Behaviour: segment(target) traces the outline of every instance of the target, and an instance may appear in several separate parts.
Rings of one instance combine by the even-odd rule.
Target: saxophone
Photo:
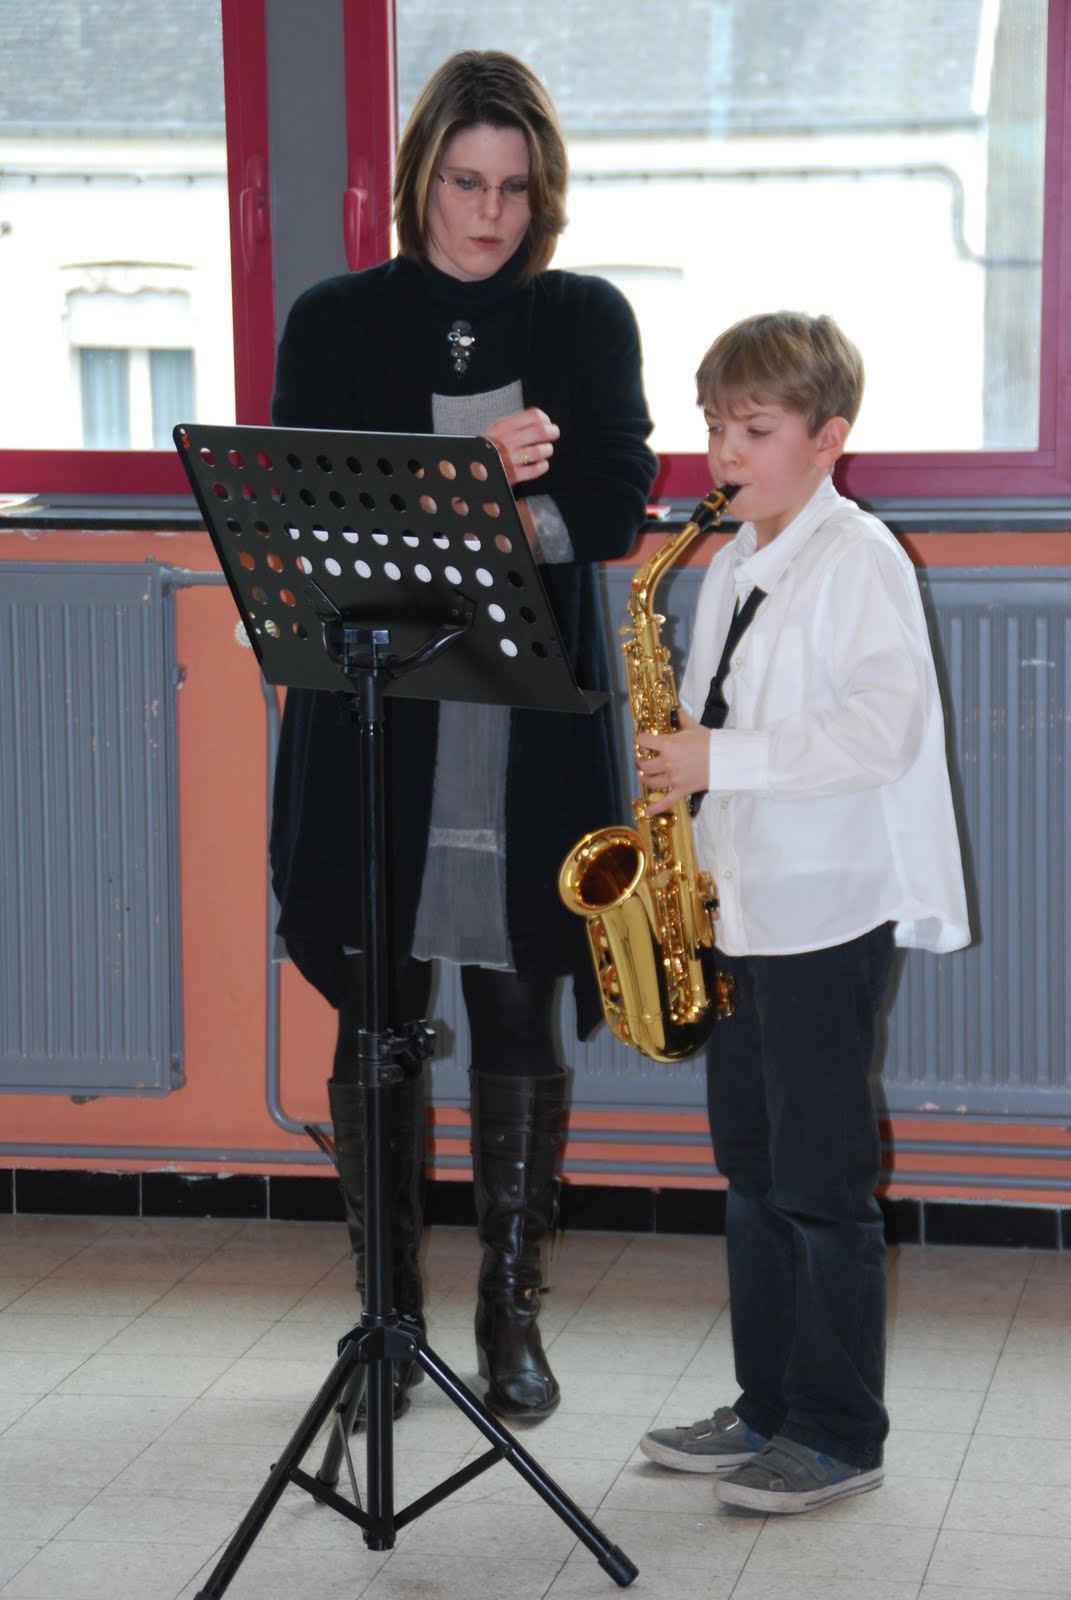
[[[645,789],[633,803],[637,827],[611,826],[584,835],[571,850],[559,872],[559,893],[566,908],[585,918],[605,1019],[614,1035],[656,1061],[670,1063],[691,1055],[704,1046],[717,1019],[732,1014],[732,977],[716,970],[714,940],[717,894],[710,876],[697,870],[689,804],[684,798],[668,812],[646,819],[644,807],[666,791]],[[724,492],[715,490],[699,503],[687,525],[666,539],[632,580],[628,605],[630,624],[621,628],[631,711],[636,731],[663,734],[676,728],[677,694],[669,655],[659,636],[664,617],[653,612],[658,581],[698,535],[716,527],[734,488]]]

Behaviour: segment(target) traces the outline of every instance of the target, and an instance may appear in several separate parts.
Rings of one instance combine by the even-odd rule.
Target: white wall
[[[0,149],[0,255],[0,365],[7,381],[0,385],[0,446],[5,449],[76,448],[82,444],[80,402],[71,335],[147,348],[173,348],[185,326],[194,356],[198,413],[203,420],[234,420],[233,353],[225,159],[222,141],[1,141]],[[189,311],[163,307],[163,300],[184,297]],[[94,315],[88,303],[96,293],[103,298]],[[155,295],[158,316],[145,315]]]
[[[637,309],[643,337],[648,396],[656,423],[655,446],[664,451],[702,451],[705,433],[694,405],[693,370],[715,333],[742,315],[784,306],[833,314],[862,349],[869,379],[852,447],[870,450],[975,449],[982,443],[984,269],[958,254],[953,229],[954,177],[966,195],[965,234],[976,250],[984,241],[985,136],[927,134],[852,139],[592,142],[573,145],[570,220],[554,264],[602,271],[618,281]],[[77,370],[71,347],[79,337],[164,348],[187,340],[195,355],[198,421],[233,419],[228,226],[223,141],[135,140],[88,141],[0,140],[0,448],[77,448],[82,440]]]
[[[703,450],[706,435],[695,407],[694,371],[716,334],[743,315],[786,308],[833,315],[863,352],[867,373],[866,398],[851,442],[854,449],[908,451],[978,449],[982,442],[984,270],[957,254],[953,228],[953,174],[958,174],[967,194],[967,237],[979,247],[984,239],[985,149],[981,141],[960,135],[839,140],[747,141],[696,149],[643,147],[616,152],[623,170],[636,170],[644,159],[654,171],[648,179],[600,185],[596,176],[600,147],[574,148],[569,224],[556,256],[556,265],[600,268],[628,293],[641,323],[648,394],[656,424],[654,446],[663,451]],[[659,164],[680,170],[708,169],[705,181],[658,177]],[[637,260],[655,269],[646,282],[634,272],[615,274],[614,267]],[[732,159],[735,172],[713,163]],[[769,174],[744,179],[737,171]]]

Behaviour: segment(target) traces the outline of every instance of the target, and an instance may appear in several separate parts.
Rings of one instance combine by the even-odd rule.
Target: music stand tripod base
[[[388,911],[384,699],[389,695],[476,701],[587,715],[607,698],[578,688],[497,451],[487,439],[180,424],[175,443],[266,682],[346,696],[358,728],[361,782],[363,1021],[355,1047],[365,1115],[365,1307],[360,1321],[340,1340],[337,1360],[195,1600],[220,1600],[283,1492],[291,1483],[359,1526],[369,1549],[390,1550],[400,1529],[502,1460],[518,1472],[623,1588],[636,1579],[637,1568],[570,1499],[490,1411],[433,1352],[421,1330],[393,1306],[390,1259],[389,1086],[416,1067],[413,1044],[428,1034],[421,1018],[394,1025]],[[406,1506],[395,1507],[393,1475],[393,1365],[414,1361],[488,1440],[488,1451]],[[334,1468],[313,1477],[300,1465],[333,1411],[331,1453],[346,1459],[353,1501],[336,1493]],[[366,1505],[361,1502],[348,1436],[362,1379],[365,1399]]]

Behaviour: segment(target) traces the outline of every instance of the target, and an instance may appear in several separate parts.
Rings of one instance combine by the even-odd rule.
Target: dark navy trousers
[[[889,1421],[883,1404],[886,1284],[883,1219],[874,1195],[880,1169],[880,1141],[871,1086],[877,1019],[888,986],[893,954],[891,923],[828,949],[788,956],[718,957],[719,967],[733,974],[737,988],[735,1015],[716,1024],[708,1053],[708,1102],[715,1159],[728,1184],[726,1227],[734,1357],[741,1392],[733,1407],[746,1422],[764,1435],[780,1434],[867,1470],[880,1464]]]

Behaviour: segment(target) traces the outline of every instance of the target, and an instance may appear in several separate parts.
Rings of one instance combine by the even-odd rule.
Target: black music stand
[[[365,1223],[366,1295],[362,1317],[339,1341],[337,1361],[195,1600],[218,1600],[289,1483],[360,1526],[369,1549],[391,1549],[401,1528],[503,1459],[521,1474],[623,1588],[638,1572],[433,1351],[413,1323],[401,1320],[393,1304],[389,1244],[389,1107],[382,1094],[429,1054],[432,1036],[421,1018],[394,1028],[388,917],[384,742],[384,695],[481,701],[565,712],[591,712],[607,697],[578,689],[495,447],[487,439],[180,424],[174,431],[176,446],[264,676],[272,684],[342,692],[357,717],[360,743],[365,1026],[359,1031],[357,1057],[366,1121]],[[392,1364],[415,1361],[491,1443],[488,1451],[400,1510],[394,1505]],[[366,1398],[367,1510],[361,1505],[348,1437],[363,1379]],[[314,1478],[300,1466],[332,1410],[331,1462]],[[354,1502],[336,1493],[338,1459],[345,1454]]]

